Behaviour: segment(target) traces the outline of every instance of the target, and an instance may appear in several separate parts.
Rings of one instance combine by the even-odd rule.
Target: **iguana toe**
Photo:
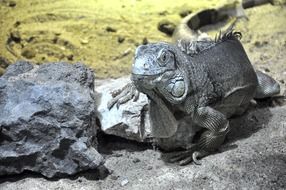
[[[193,162],[197,165],[201,165],[202,164],[198,159],[200,153],[196,151],[196,153],[195,151],[192,155],[192,158]]]

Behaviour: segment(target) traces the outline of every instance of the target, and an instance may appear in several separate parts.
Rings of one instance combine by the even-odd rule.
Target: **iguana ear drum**
[[[172,82],[167,85],[167,89],[169,93],[173,96],[177,98],[179,98],[183,96],[185,91],[185,85],[183,80],[175,80],[175,81],[173,84]]]
[[[185,92],[187,91],[186,84],[183,77],[176,77],[178,78],[173,78],[167,81],[166,86],[165,84],[163,88],[159,88],[160,93],[171,103],[176,104],[178,104],[185,99],[187,93]]]

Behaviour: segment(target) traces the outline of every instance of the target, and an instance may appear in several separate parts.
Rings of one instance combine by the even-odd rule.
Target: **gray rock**
[[[118,109],[115,105],[111,110],[108,110],[107,105],[108,101],[112,99],[111,92],[124,87],[127,83],[131,82],[128,76],[114,80],[96,80],[96,90],[98,100],[95,102],[98,102],[97,108],[99,121],[101,126],[101,130],[107,134],[115,135],[121,137],[131,140],[135,140],[140,142],[147,141],[150,135],[151,131],[150,126],[149,115],[147,111],[148,99],[146,95],[140,94],[139,98],[136,102],[130,101],[125,104],[122,104]]]
[[[54,63],[44,64],[40,66],[34,66],[27,62],[17,62],[7,68],[6,72],[0,79],[0,175],[17,174],[27,170],[40,173],[47,177],[51,177],[67,175],[71,175],[84,170],[95,169],[102,165],[103,159],[96,149],[97,144],[95,136],[96,135],[95,120],[95,104],[93,87],[94,85],[94,73],[81,64]]]

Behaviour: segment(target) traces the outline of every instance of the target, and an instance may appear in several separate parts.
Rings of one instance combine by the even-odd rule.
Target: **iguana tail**
[[[261,72],[262,71],[256,71],[258,82],[258,86],[256,92],[255,99],[260,99],[264,98],[271,97],[280,93],[280,86],[277,81],[276,81],[271,77],[266,74]]]

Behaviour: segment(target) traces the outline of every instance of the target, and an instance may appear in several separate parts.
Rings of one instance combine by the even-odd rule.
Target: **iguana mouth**
[[[135,84],[137,86],[141,89],[140,87],[146,88],[150,90],[155,88],[156,84],[156,82],[155,82],[158,77],[160,77],[161,74],[151,75],[132,74],[131,77],[131,79]]]

